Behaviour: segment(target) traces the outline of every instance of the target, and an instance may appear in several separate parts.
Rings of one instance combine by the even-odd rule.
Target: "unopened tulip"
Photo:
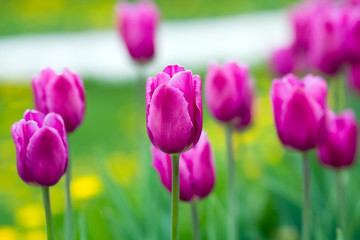
[[[294,49],[288,47],[275,50],[272,54],[270,61],[270,65],[274,73],[279,76],[282,76],[289,73],[292,73],[295,67],[296,62],[296,58]]]
[[[247,66],[240,65],[234,62],[229,62],[221,66],[215,64],[211,64],[208,70],[205,83],[205,97],[208,108],[214,117],[218,120],[230,124],[237,129],[241,129],[251,124],[253,99],[253,81],[249,74],[249,70]]]
[[[183,201],[190,201],[202,199],[208,195],[213,189],[215,181],[215,172],[214,161],[211,147],[206,134],[204,130],[197,144],[190,150],[180,155],[179,165],[180,191],[180,199]],[[172,165],[171,156],[162,152],[153,146],[151,148],[153,159],[153,166],[158,172],[162,183],[171,193],[172,186],[171,182],[172,176]]]
[[[149,1],[141,1],[134,3],[130,3],[125,1],[120,3],[116,6],[116,10],[117,24],[118,30],[121,35],[132,58],[136,61],[141,63],[146,62],[152,59],[154,55],[155,51],[155,43],[156,31],[158,26],[159,18],[160,20],[159,12],[155,4]]]
[[[328,7],[328,9],[322,11],[316,15],[312,21],[310,38],[309,53],[309,57],[312,63],[317,69],[326,74],[331,75],[337,74],[342,66],[345,60],[345,50],[343,44],[344,35],[345,33],[343,23],[343,17],[342,13],[338,8],[332,7]]]
[[[348,76],[348,81],[351,88],[359,92],[360,92],[360,61],[359,63],[351,65],[350,68]]]
[[[203,116],[201,92],[201,78],[197,75],[193,75],[191,71],[186,71],[183,67],[176,65],[169,65],[163,71],[158,73],[155,78],[151,77],[147,80],[146,89],[146,117],[148,134],[151,141],[155,147],[164,152],[169,154],[182,153],[192,148],[197,142],[200,136],[202,129]]]
[[[322,163],[331,167],[338,168],[350,166],[354,162],[357,148],[357,140],[358,128],[356,118],[354,112],[350,110],[348,110],[336,116],[332,111],[329,115],[329,131],[328,136],[326,141],[318,150],[318,154],[319,158]]]
[[[308,75],[302,80],[300,80],[295,76],[290,74],[280,79],[275,79],[272,85],[271,92],[271,98],[273,107],[274,117],[278,135],[283,144],[288,147],[301,151],[306,151],[321,145],[325,142],[328,133],[327,116],[327,104],[326,100],[327,92],[327,83],[322,78]]]
[[[24,114],[24,118],[18,122],[14,123],[11,129],[12,136],[15,143],[17,158],[17,166],[18,172],[22,180],[29,184],[39,185],[43,187],[48,187],[56,184],[65,172],[67,167],[68,159],[68,151],[66,133],[64,123],[60,115],[54,113],[50,113],[46,115],[40,112],[33,110],[27,110]]]
[[[67,132],[72,132],[82,123],[85,112],[85,95],[83,83],[79,75],[71,72],[65,68],[62,74],[58,75],[50,68],[42,70],[39,76],[35,76],[32,80],[32,84],[36,109],[46,114],[52,112],[58,113],[63,118]]]

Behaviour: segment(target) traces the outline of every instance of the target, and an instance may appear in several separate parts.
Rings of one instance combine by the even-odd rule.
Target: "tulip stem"
[[[310,201],[310,160],[309,160],[307,152],[303,152],[302,157],[303,155],[303,200],[302,221],[302,240],[310,240],[311,238],[311,231],[310,229],[311,223],[310,214],[311,216]]]
[[[172,194],[171,215],[171,240],[176,240],[178,239],[179,231],[179,162],[180,154],[173,154],[171,155],[172,159]]]
[[[346,237],[346,228],[345,230],[346,224],[346,206],[345,193],[344,188],[342,171],[340,170],[336,170],[336,186],[337,194],[338,214],[338,226],[342,231],[344,236]]]
[[[66,172],[65,177],[65,199],[66,205],[65,203],[66,209],[64,221],[65,239],[68,240],[72,240],[73,238],[73,227],[72,229],[73,223],[73,212],[71,198],[71,191],[70,187],[71,183],[71,169],[70,150],[68,156],[68,163]]]
[[[50,200],[49,191],[49,187],[42,187],[42,194],[44,207],[46,219],[46,225],[47,239],[49,240],[53,240],[54,238],[54,234],[52,216],[51,211]]]
[[[197,203],[195,200],[191,202],[191,212],[192,216],[193,234],[193,239],[195,240],[199,240],[201,239],[200,230],[199,219],[197,209]]]
[[[235,199],[236,194],[235,191],[235,163],[233,153],[233,143],[232,141],[233,129],[231,125],[227,125],[226,128],[226,143],[227,147],[228,163],[228,230],[229,238],[227,239],[233,240],[238,239],[237,236],[236,218]]]

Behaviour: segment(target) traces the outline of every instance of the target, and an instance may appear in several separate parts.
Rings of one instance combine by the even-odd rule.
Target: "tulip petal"
[[[320,77],[316,77],[311,75],[306,75],[303,80],[305,87],[305,91],[311,96],[323,107],[327,106],[326,105],[327,92],[328,90],[326,81]]]
[[[55,129],[47,127],[43,127],[36,132],[31,138],[27,147],[27,163],[29,170],[32,174],[33,178],[32,180],[38,184],[42,186],[51,186],[57,183],[60,179],[64,172],[63,170],[66,168],[66,158],[67,156],[65,147],[58,133]]]
[[[180,196],[180,200],[183,201],[191,201],[194,195],[193,183],[192,179],[191,170],[192,161],[186,161],[186,159],[181,159],[182,157],[180,154],[179,169],[179,178]]]
[[[32,120],[36,122],[39,127],[42,127],[44,120],[45,116],[46,115],[41,112],[34,110],[26,110],[23,116],[26,122]]]
[[[84,113],[85,106],[78,91],[78,90],[73,81],[72,82],[70,76],[60,75],[48,85],[46,90],[49,94],[47,100],[47,106],[54,112],[60,114],[63,118],[67,132],[71,132],[82,122]]]
[[[164,153],[153,146],[151,146],[151,150],[153,158],[152,166],[156,169],[164,186],[171,192],[172,186],[172,170],[171,166],[172,166],[171,156],[167,154]]]
[[[187,150],[187,146],[193,126],[191,119],[188,112],[188,104],[185,99],[183,93],[179,90],[170,86],[163,84],[156,89],[152,97],[149,108],[148,125],[148,130],[150,137],[153,141],[154,145],[166,153],[180,153]]]
[[[176,73],[181,72],[186,70],[181,66],[177,65],[169,65],[162,71],[165,73],[169,75],[171,79]]]
[[[48,113],[49,111],[48,107],[46,105],[46,92],[44,88],[53,78],[56,78],[56,73],[50,68],[46,68],[40,72],[40,75],[32,78],[32,83],[34,98],[36,109],[44,113]]]
[[[286,134],[283,133],[282,140],[285,144],[295,148],[301,151],[306,151],[320,144],[326,136],[326,117],[323,113],[324,111],[317,102],[306,95],[302,87],[296,87],[292,96],[284,105],[284,111],[282,117],[281,123],[279,127],[280,131],[286,131]]]

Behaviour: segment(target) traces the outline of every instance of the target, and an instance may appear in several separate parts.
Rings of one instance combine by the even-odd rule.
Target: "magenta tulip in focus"
[[[211,64],[208,69],[205,84],[205,97],[207,105],[210,111],[215,118],[222,122],[229,123],[239,130],[247,126],[251,123],[252,114],[253,96],[254,95],[253,82],[249,74],[249,70],[247,66],[240,65],[235,62],[229,62],[221,66],[215,64]]]
[[[72,132],[82,123],[85,112],[85,95],[83,83],[80,77],[76,74],[71,72],[65,68],[62,74],[58,75],[50,68],[42,70],[39,76],[35,76],[32,80],[32,84],[36,109],[46,114],[52,112],[58,113],[63,118],[67,132]]]
[[[287,48],[283,48],[275,50],[272,54],[270,61],[270,65],[272,69],[272,70],[276,75],[281,76],[285,75],[294,71],[295,66],[296,62],[296,58],[294,50],[292,48],[286,47]]]
[[[310,37],[309,53],[309,57],[312,63],[317,69],[326,74],[331,75],[337,74],[345,61],[345,49],[343,44],[345,31],[344,32],[343,16],[341,10],[332,6],[327,8],[323,10],[314,17],[313,22],[311,26]]]
[[[180,155],[179,166],[180,192],[180,199],[183,201],[191,201],[201,199],[207,196],[213,189],[215,181],[215,172],[214,161],[211,147],[206,134],[204,130],[197,144],[190,150]],[[172,166],[171,155],[166,154],[152,146],[151,149],[153,157],[153,166],[158,172],[162,183],[171,193],[172,185]]]
[[[201,90],[201,79],[199,75],[193,75],[191,71],[187,70],[180,66],[176,65],[169,65],[163,71],[158,73],[155,78],[151,77],[147,80],[146,89],[146,117],[148,134],[151,141],[155,147],[164,152],[169,154],[180,153],[184,152],[192,148],[197,142],[202,131],[203,117]]]
[[[118,30],[121,35],[132,58],[136,61],[141,63],[146,62],[152,59],[154,55],[155,51],[155,42],[156,32],[160,18],[159,12],[155,4],[149,1],[141,1],[134,3],[124,1],[120,3],[116,6],[116,10],[117,24]]]
[[[327,83],[322,78],[308,75],[301,81],[295,76],[290,74],[280,79],[274,79],[271,90],[271,98],[273,107],[274,117],[278,135],[282,143],[287,147],[302,151],[306,151],[321,145],[325,142],[328,133],[327,114],[327,104],[326,100],[327,94]]]
[[[357,146],[357,141],[358,127],[355,115],[352,110],[348,110],[336,116],[332,111],[329,115],[329,133],[326,141],[318,150],[318,154],[319,158],[322,163],[331,167],[338,168],[350,166],[354,162],[356,154]]]
[[[17,166],[18,172],[22,180],[29,184],[39,185],[43,187],[48,187],[56,184],[65,172],[67,167],[68,159],[68,151],[66,133],[63,120],[60,115],[54,113],[44,114],[35,110],[27,110],[24,114],[24,118],[19,121],[14,123],[11,129],[12,136],[15,143],[17,158]]]

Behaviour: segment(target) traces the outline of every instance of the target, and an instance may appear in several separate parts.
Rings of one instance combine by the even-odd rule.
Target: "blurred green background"
[[[138,126],[134,79],[121,83],[105,83],[100,79],[85,77],[87,108],[85,121],[77,131],[69,136],[74,175],[72,190],[76,212],[77,239],[168,239],[170,224],[170,195],[161,184],[156,172],[151,168],[151,156],[145,147],[145,160],[135,134],[137,129],[145,130],[144,125]],[[234,137],[238,194],[237,210],[239,218],[238,229],[243,240],[299,240],[301,220],[302,181],[301,160],[299,154],[284,150],[278,140],[273,122],[269,94],[272,76],[265,63],[251,68],[257,87],[253,125],[245,131],[236,133]],[[26,109],[34,107],[30,83],[11,83],[13,79],[3,79],[0,84],[0,240],[45,240],[44,216],[40,188],[27,185],[20,180],[16,171],[15,150],[10,133],[12,123],[19,120]],[[89,30],[113,27],[113,15],[114,1],[101,0],[54,0],[50,1],[30,0],[0,0],[0,35]],[[226,209],[226,160],[224,128],[210,117],[205,107],[204,118],[204,128],[208,133],[215,156],[217,176],[215,188],[211,195],[199,203],[200,222],[203,239],[225,239],[227,226]],[[165,20],[205,17],[214,17],[268,9],[284,8],[295,2],[290,0],[226,1],[205,0],[189,1],[175,1],[157,0]],[[314,239],[320,240],[335,239],[336,217],[336,199],[334,193],[335,183],[334,172],[319,165],[315,155],[311,152],[312,176],[312,196]],[[346,205],[349,230],[356,240],[360,238],[360,218],[359,163],[345,174],[348,201]],[[63,179],[59,184],[51,188],[51,200],[57,239],[62,239],[63,213]],[[190,205],[182,203],[180,207],[180,239],[191,239]],[[355,108],[358,117],[360,113],[359,99],[353,94],[342,94],[343,106]],[[329,104],[333,106],[333,93],[340,86],[330,82]],[[190,66],[184,66],[205,79],[205,69],[194,69]],[[150,144],[145,135],[146,144]]]

